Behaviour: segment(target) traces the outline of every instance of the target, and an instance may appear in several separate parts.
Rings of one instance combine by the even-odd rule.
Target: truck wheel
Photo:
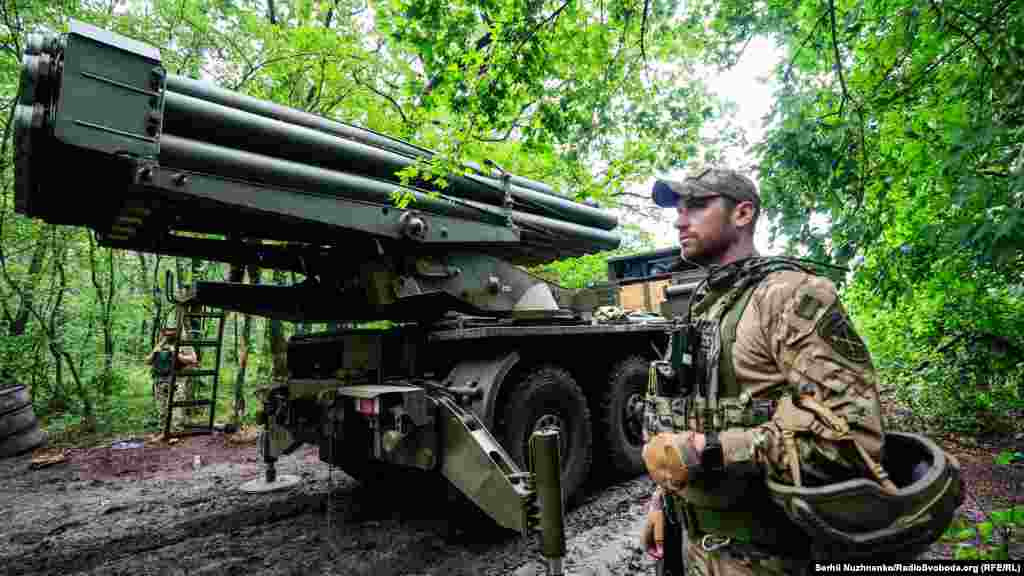
[[[603,436],[604,449],[609,463],[614,470],[631,475],[638,475],[644,472],[645,468],[641,453],[643,445],[644,403],[648,380],[650,361],[638,356],[631,356],[614,365],[611,371],[607,386],[601,400],[601,429]]]
[[[561,368],[549,365],[540,367],[527,375],[509,394],[502,413],[503,445],[511,458],[526,470],[529,437],[535,431],[548,425],[557,425],[561,433],[561,481],[566,500],[570,499],[583,483],[590,470],[592,437],[590,415],[585,396],[570,374]]]

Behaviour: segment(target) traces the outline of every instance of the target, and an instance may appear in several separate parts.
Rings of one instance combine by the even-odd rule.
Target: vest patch
[[[834,350],[850,361],[859,364],[867,363],[870,358],[866,345],[856,332],[848,317],[837,301],[830,308],[817,324],[817,331],[822,339],[831,344]]]
[[[806,320],[812,320],[823,305],[823,303],[812,295],[804,293],[802,296],[797,306],[795,311],[798,316]]]

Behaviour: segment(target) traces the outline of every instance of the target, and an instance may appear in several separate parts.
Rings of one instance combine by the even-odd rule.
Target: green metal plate
[[[155,157],[159,152],[159,132],[163,106],[163,88],[165,72],[160,66],[159,50],[141,43],[79,22],[73,22],[64,53],[59,100],[57,104],[54,133],[57,139],[71,145],[113,154],[126,154]],[[148,128],[152,122],[155,129]]]

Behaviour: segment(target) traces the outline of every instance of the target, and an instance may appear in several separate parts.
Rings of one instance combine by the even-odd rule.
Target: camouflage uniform
[[[151,353],[147,359],[147,364],[153,365],[153,396],[158,415],[158,426],[161,430],[166,417],[167,403],[172,381],[172,371],[195,366],[195,353],[191,347],[185,345],[179,349],[177,361],[172,364],[169,359],[174,353],[174,347],[164,338]],[[180,377],[175,379],[174,401],[185,401],[191,399],[191,384],[189,378]],[[185,413],[179,409],[172,416],[172,426],[179,426],[184,423]],[[161,355],[167,355],[167,362],[161,362]]]
[[[725,468],[722,477],[697,479],[689,483],[674,500],[679,516],[688,525],[687,562],[690,574],[796,573],[805,567],[809,545],[777,507],[771,507],[764,485],[764,474],[789,484],[818,485],[858,477],[871,477],[879,471],[883,434],[876,377],[866,347],[853,329],[831,281],[789,266],[771,271],[771,259],[754,258],[726,266],[713,273],[723,277],[694,295],[693,320],[699,342],[694,366],[704,386],[690,399],[649,396],[645,433],[718,430]],[[727,335],[720,333],[730,310],[740,315]],[[717,388],[717,407],[704,399]],[[757,274],[757,265],[768,267],[768,274]],[[805,400],[797,409],[792,398]]]

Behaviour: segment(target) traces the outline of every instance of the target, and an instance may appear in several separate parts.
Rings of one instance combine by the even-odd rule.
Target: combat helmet
[[[964,498],[959,462],[927,438],[917,434],[890,432],[886,434],[882,464],[897,489],[890,492],[871,479],[856,479],[815,487],[787,485],[768,479],[768,489],[772,497],[784,510],[788,517],[811,536],[814,560],[821,562],[866,559],[877,561],[912,560],[940,537],[952,520],[954,512]]]

